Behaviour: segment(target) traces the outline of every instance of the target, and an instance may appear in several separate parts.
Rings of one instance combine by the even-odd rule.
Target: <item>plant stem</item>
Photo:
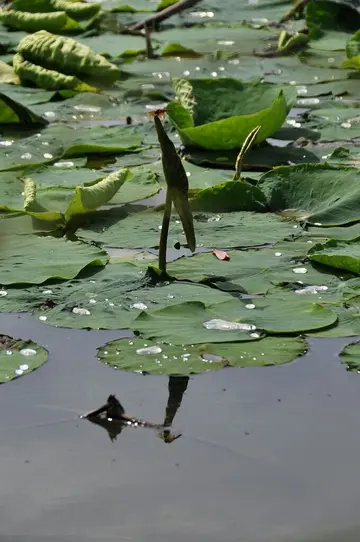
[[[180,0],[180,1],[164,9],[145,20],[141,22],[136,24],[129,29],[132,31],[139,30],[145,27],[154,23],[160,22],[172,16],[173,15],[193,6],[201,0]]]
[[[172,200],[170,195],[169,190],[167,190],[162,225],[160,238],[159,249],[159,268],[162,273],[166,273],[166,261],[167,243],[169,228],[172,206]]]

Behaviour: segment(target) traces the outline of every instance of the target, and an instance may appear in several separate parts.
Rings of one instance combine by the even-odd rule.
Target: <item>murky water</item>
[[[116,371],[99,363],[96,358],[96,347],[119,336],[118,332],[87,332],[47,327],[26,315],[0,315],[1,332],[35,340],[50,349],[50,361],[37,371],[0,389],[0,531],[2,541],[14,540],[17,535],[29,542],[41,540],[85,542],[90,541],[182,542],[187,539],[196,542],[286,542],[359,542],[360,524],[358,510],[360,479],[359,459],[360,443],[360,375],[348,373],[336,357],[345,340],[312,340],[309,354],[294,364],[276,367],[224,370],[191,378],[181,407],[175,419],[174,429],[183,436],[170,444],[164,443],[153,429],[125,428],[113,443],[104,429],[77,418],[79,414],[100,406],[110,393],[115,393],[130,413],[157,422],[162,422],[168,394],[166,377],[150,377]]]

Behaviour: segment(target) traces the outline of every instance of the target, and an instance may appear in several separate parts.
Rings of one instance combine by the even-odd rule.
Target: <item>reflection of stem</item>
[[[162,226],[160,238],[159,251],[159,268],[162,273],[166,273],[166,261],[167,243],[169,228],[171,213],[172,204],[172,200],[170,195],[169,190],[167,190],[164,211]]]
[[[169,380],[168,387],[169,395],[165,413],[164,426],[167,427],[171,426],[177,412],[180,407],[182,402],[183,396],[187,388],[189,380],[189,376],[169,376]]]

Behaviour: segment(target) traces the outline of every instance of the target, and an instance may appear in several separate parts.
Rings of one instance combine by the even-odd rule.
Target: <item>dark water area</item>
[[[360,445],[360,410],[359,375],[347,372],[336,356],[347,340],[311,340],[309,354],[292,364],[268,368],[230,369],[192,377],[174,422],[174,431],[182,433],[182,437],[168,445],[152,429],[126,427],[113,443],[104,430],[77,416],[102,404],[109,393],[115,393],[130,413],[154,421],[162,422],[168,395],[167,377],[150,377],[115,370],[98,363],[95,348],[120,336],[120,332],[57,329],[37,322],[27,315],[1,315],[1,332],[37,341],[50,351],[49,361],[39,370],[6,386],[0,386],[0,541],[25,540],[31,542],[40,540],[85,542],[90,541],[178,542],[188,540],[195,542],[286,542],[357,542],[360,538],[358,499],[360,483],[359,455]]]

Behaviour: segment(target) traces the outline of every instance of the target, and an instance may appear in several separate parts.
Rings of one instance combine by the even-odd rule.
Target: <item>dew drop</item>
[[[73,313],[79,315],[89,315],[91,314],[89,310],[85,308],[78,307],[74,307],[72,310]]]
[[[136,354],[141,355],[145,355],[158,354],[162,352],[162,350],[159,346],[156,345],[152,346],[138,349],[136,350]]]
[[[308,270],[304,267],[299,267],[297,268],[293,268],[293,273],[298,274],[303,274],[307,273]]]
[[[32,158],[32,154],[30,153],[23,153],[25,154],[21,155],[21,159],[28,160]]]
[[[133,308],[140,310],[145,310],[149,307],[143,303],[139,302],[140,303],[135,303],[130,307]]]
[[[96,300],[92,298],[93,299],[89,299],[89,303],[92,304],[96,304],[97,302],[97,300]]]
[[[275,252],[274,256],[275,255],[277,257],[278,257],[282,256],[282,253],[280,252]]]
[[[255,338],[260,338],[260,334],[255,332],[253,333],[252,334],[251,332],[250,337]]]
[[[44,155],[43,155],[45,159],[52,159],[53,157],[53,155],[49,153],[44,153]]]
[[[90,112],[94,113],[101,112],[101,107],[97,106],[93,106],[80,104],[79,105],[75,105],[74,108],[75,110],[83,112]]]
[[[1,140],[0,142],[0,146],[5,147],[11,146],[14,142],[13,140]]]
[[[29,368],[30,367],[26,364],[23,364],[18,367],[23,371],[27,371]]]
[[[19,376],[23,375],[24,371],[23,370],[19,368],[18,370],[17,368],[14,372],[15,374]]]
[[[6,353],[7,355],[11,355],[14,353],[10,350],[7,350]]]
[[[51,111],[48,111],[44,113],[44,115],[47,119],[51,120],[55,119],[56,115],[55,112]]]
[[[0,290],[0,297],[5,297],[8,293],[6,290]]]
[[[255,304],[246,304],[245,307],[247,309],[255,309]]]
[[[53,291],[49,289],[50,290],[45,290],[41,293],[45,295],[49,295],[53,294]]]
[[[42,321],[46,321],[47,320],[47,316],[43,315],[41,315],[40,317],[39,315],[39,320]]]
[[[328,290],[328,286],[318,286],[315,285],[311,286],[307,286],[307,287],[295,290],[295,293],[298,294],[316,294],[320,292],[324,292]]]
[[[36,350],[28,348],[25,348],[20,350],[20,354],[21,354],[25,356],[31,356],[36,355]]]
[[[203,323],[203,326],[207,329],[211,330],[230,331],[252,331],[256,329],[256,325],[248,324],[227,321],[220,319],[213,319]]]

